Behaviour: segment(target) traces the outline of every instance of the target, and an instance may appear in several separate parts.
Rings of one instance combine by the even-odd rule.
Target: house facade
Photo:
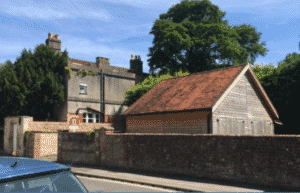
[[[282,124],[279,120],[278,114],[274,106],[256,77],[249,64],[236,66],[191,74],[187,76],[163,80],[127,109],[123,114],[126,119],[126,131],[129,133],[178,133],[201,134],[230,134],[253,135],[274,135],[274,124]]]
[[[73,114],[82,115],[84,123],[104,123],[109,122],[114,113],[124,111],[128,108],[126,105],[122,105],[125,99],[125,91],[146,78],[147,74],[142,72],[142,65],[134,65],[137,58],[131,55],[131,64],[129,69],[119,67],[111,66],[108,58],[100,57],[96,57],[96,62],[92,62],[71,58],[69,58],[67,66],[71,69],[72,73],[70,79],[68,78],[68,73],[65,73],[64,80],[65,93],[66,99],[61,105],[57,106],[50,116],[51,120],[60,121],[67,121],[68,114]],[[53,48],[56,52],[61,53],[61,41],[59,35],[54,35],[50,32],[46,41],[46,45]],[[88,75],[83,77],[76,74],[80,70],[86,70],[97,74],[96,76]]]

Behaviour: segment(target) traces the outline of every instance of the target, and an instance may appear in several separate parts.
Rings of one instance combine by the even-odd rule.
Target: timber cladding
[[[253,83],[253,81],[249,75],[245,74],[238,82],[237,84],[226,97],[218,107],[213,114],[213,121],[214,129],[213,134],[218,134],[274,134],[274,126],[272,122],[272,119],[266,109],[261,99],[262,99],[259,92],[257,92],[257,88]]]

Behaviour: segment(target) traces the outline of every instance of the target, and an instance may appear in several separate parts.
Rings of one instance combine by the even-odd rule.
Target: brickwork
[[[50,47],[54,48],[54,49],[57,53],[61,53],[61,43],[60,38],[58,34],[54,35],[51,33],[48,34],[48,39],[46,41],[46,45]]]
[[[191,112],[167,113],[151,115],[139,116],[128,116],[126,119],[126,131],[129,133],[190,133],[192,134],[203,133],[203,134],[208,132],[207,127],[207,118],[208,112],[203,112],[200,111],[196,112]]]
[[[18,117],[6,117],[4,123],[5,121],[4,130],[4,150],[6,153],[13,154],[13,146],[14,132],[14,128],[16,128],[16,150],[15,155],[17,156],[21,156],[24,154],[23,141],[24,137],[24,133],[23,128],[27,126],[27,119],[31,118],[26,116],[25,116],[22,116]]]
[[[25,133],[25,138],[26,142],[24,148],[25,148],[24,151],[24,157],[28,157],[33,158],[35,156],[34,151],[35,137],[34,133]]]
[[[102,127],[113,130],[112,124],[102,123],[82,123],[82,115],[67,114],[68,121],[64,122],[59,122],[33,121],[33,117],[26,116],[14,117],[5,117],[4,140],[4,150],[6,153],[13,154],[13,142],[14,126],[17,130],[16,138],[17,136],[17,141],[16,156],[24,156],[25,153],[28,156],[38,157],[42,157],[46,155],[51,155],[57,153],[57,132],[60,130],[70,130],[70,132],[89,132],[95,129]],[[29,145],[25,147],[30,149],[24,149],[24,136],[26,131],[32,131],[36,134],[34,136],[30,136],[25,142]],[[75,126],[76,130],[71,130]],[[31,152],[35,152],[34,154]]]
[[[51,155],[57,155],[58,138],[58,134],[57,132],[53,133],[47,133],[35,132],[33,133],[26,133],[26,139],[25,152],[24,156],[26,157],[37,158],[42,158]]]
[[[96,136],[94,139],[89,139],[86,135],[86,133],[70,133],[67,131],[60,131],[58,137],[58,161],[60,162],[77,163],[82,163],[90,165],[96,165],[98,159],[96,158],[97,156],[96,151],[99,151],[99,145],[98,147],[96,142],[95,144],[95,140]]]
[[[274,188],[300,188],[300,178],[298,174],[299,167],[300,140],[299,136],[290,135],[264,136],[255,135],[251,136],[241,135],[223,135],[201,134],[164,134],[134,133],[108,134],[104,128],[96,131],[94,142],[94,146],[91,144],[87,145],[82,134],[73,134],[66,132],[59,133],[59,138],[60,144],[58,148],[60,160],[64,162],[73,163],[76,158],[80,157],[79,163],[87,163],[99,166],[114,167],[144,171],[150,171],[159,173],[183,175],[193,177],[213,179],[217,180],[221,179],[233,182],[246,182],[255,185],[262,185]],[[88,149],[89,146],[91,148],[84,152],[84,148]],[[67,152],[73,152],[73,154],[67,154]],[[94,150],[95,156],[91,155]],[[70,146],[70,141],[74,142]]]

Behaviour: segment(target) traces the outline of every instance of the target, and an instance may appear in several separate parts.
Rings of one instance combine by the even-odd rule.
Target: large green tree
[[[17,115],[24,106],[26,98],[27,89],[26,88],[22,82],[20,82],[14,70],[14,66],[12,62],[8,61],[7,61],[5,65],[1,67],[0,74],[0,109],[1,123],[3,123],[3,117],[8,116],[13,116]]]
[[[287,55],[284,60],[278,63],[276,69],[273,65],[263,66],[256,66],[252,68],[260,82],[266,91],[270,99],[273,103],[277,110],[280,117],[279,118],[283,123],[283,127],[275,128],[275,134],[300,134],[300,130],[295,127],[297,124],[297,119],[298,113],[297,111],[300,107],[300,103],[298,99],[297,91],[300,85],[300,54],[293,53]]]
[[[188,1],[186,0],[170,8],[168,12],[160,15],[158,20],[156,20],[150,34],[154,35],[153,45],[150,49],[148,62],[150,67],[150,71],[153,75],[156,69],[161,69],[165,68],[173,71],[177,71],[181,68],[187,69],[190,73],[199,72],[216,68],[216,58],[225,65],[240,65],[248,62],[253,64],[258,55],[265,55],[267,51],[264,43],[259,42],[261,34],[256,32],[255,28],[248,25],[244,25],[232,27],[228,25],[227,20],[223,20],[225,13],[219,10],[218,6],[214,5],[208,0],[194,0]]]
[[[271,97],[274,98],[274,102],[280,116],[280,120],[283,122],[284,126],[278,133],[289,134],[300,134],[300,130],[297,128],[298,110],[300,108],[300,104],[298,96],[298,91],[300,84],[300,54],[294,53],[287,55],[285,59],[279,64],[284,67],[279,74],[275,72],[270,76],[266,78],[269,79],[264,81],[269,82],[272,80],[277,80],[275,84],[272,84],[265,86],[266,92],[270,93]]]
[[[16,81],[11,85],[19,86],[19,91],[25,98],[24,102],[22,107],[18,108],[18,115],[27,115],[32,116],[39,120],[47,118],[47,114],[53,110],[55,106],[61,103],[65,98],[65,92],[63,84],[65,69],[68,59],[68,54],[66,50],[61,54],[56,53],[53,48],[47,46],[43,44],[36,46],[34,53],[30,50],[28,52],[25,48],[22,52],[20,57],[16,61],[12,70],[12,72],[16,77]],[[9,92],[4,93],[8,96],[10,96]],[[10,104],[9,102],[7,106]]]

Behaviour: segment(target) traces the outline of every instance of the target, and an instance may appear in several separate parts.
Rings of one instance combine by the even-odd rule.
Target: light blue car
[[[38,160],[32,158],[10,157],[0,156],[0,192],[82,192],[87,193],[88,191],[84,185],[80,181],[71,171],[71,167],[61,164],[46,161]]]

